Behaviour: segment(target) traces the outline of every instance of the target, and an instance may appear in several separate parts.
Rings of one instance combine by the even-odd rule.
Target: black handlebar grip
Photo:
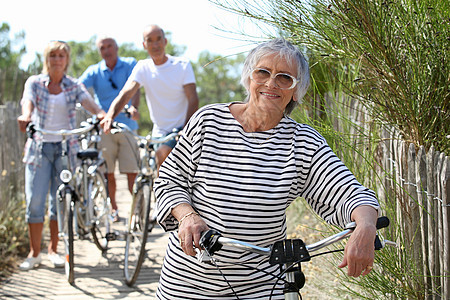
[[[379,229],[388,227],[390,222],[388,218],[385,216],[383,216],[377,219],[376,228]]]
[[[127,103],[124,107],[124,112],[127,118],[131,119],[131,113],[129,111],[129,107],[130,107]]]
[[[34,126],[36,126],[32,123],[29,123],[26,129],[27,137],[33,139],[33,136],[36,131]]]
[[[206,250],[207,250],[209,254],[212,254],[218,251],[222,248],[222,244],[218,243],[218,239],[222,236],[218,231],[211,229],[207,230],[209,231],[203,232],[201,233],[201,237],[199,242],[201,246],[202,247]]]

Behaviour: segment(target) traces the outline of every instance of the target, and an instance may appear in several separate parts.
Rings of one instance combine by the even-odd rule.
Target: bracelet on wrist
[[[191,216],[196,215],[198,216],[200,214],[196,213],[198,212],[192,211],[190,212],[185,215],[178,221],[180,226],[182,222],[187,218]]]

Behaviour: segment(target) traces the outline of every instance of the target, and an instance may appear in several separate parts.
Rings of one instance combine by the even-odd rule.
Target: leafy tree
[[[198,62],[193,64],[194,71],[196,75],[198,89],[198,93],[200,101],[200,106],[210,103],[220,102],[243,101],[245,97],[245,90],[239,83],[242,64],[244,60],[244,55],[240,54],[233,58],[227,57],[223,57],[209,53],[208,51],[203,51],[199,56]]]
[[[19,65],[21,57],[26,51],[25,44],[24,46],[23,41],[25,36],[25,32],[21,32],[16,35],[12,41],[10,38],[10,26],[6,23],[2,23],[0,27],[0,69],[5,69],[5,68],[13,66],[17,67]],[[14,46],[19,46],[19,50],[14,50]]]
[[[28,76],[24,71],[19,68],[20,61],[26,50],[24,43],[25,32],[21,32],[15,35],[13,39],[10,38],[10,26],[6,23],[2,23],[0,27],[0,104],[7,101],[16,101],[20,96],[23,89],[23,84]]]

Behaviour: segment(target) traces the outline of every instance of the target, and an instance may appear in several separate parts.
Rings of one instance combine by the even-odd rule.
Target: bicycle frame
[[[81,170],[83,185],[83,195],[91,195],[90,185],[88,183],[88,178],[94,174],[100,166],[105,165],[106,168],[105,160],[102,158],[98,159],[101,155],[101,149],[99,152],[98,146],[100,139],[100,133],[99,122],[95,116],[94,116],[86,121],[81,122],[81,126],[85,128],[92,128],[79,138],[82,151],[78,153],[78,157],[81,161]],[[89,231],[92,227],[94,219],[93,210],[94,203],[90,201],[87,203],[81,203],[84,216],[84,220],[82,228],[85,232]],[[78,218],[75,218],[75,228],[80,230],[80,226],[78,222]],[[96,132],[92,136],[91,134],[92,130]],[[93,146],[93,148],[89,147]]]

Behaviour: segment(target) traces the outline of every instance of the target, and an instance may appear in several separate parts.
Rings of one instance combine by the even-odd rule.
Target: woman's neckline
[[[244,105],[247,103],[243,102],[231,102],[229,103],[228,103],[227,107],[234,120],[241,128],[243,132],[248,133],[260,133],[273,132],[277,128],[281,121],[284,117],[284,114],[283,117],[275,124],[276,125],[269,128],[262,130],[254,129],[256,130],[249,129],[249,127],[246,131],[246,127],[243,123],[242,125],[241,121],[236,117],[235,113],[237,114],[240,112],[236,111],[235,112],[234,114],[232,110],[232,105]]]

